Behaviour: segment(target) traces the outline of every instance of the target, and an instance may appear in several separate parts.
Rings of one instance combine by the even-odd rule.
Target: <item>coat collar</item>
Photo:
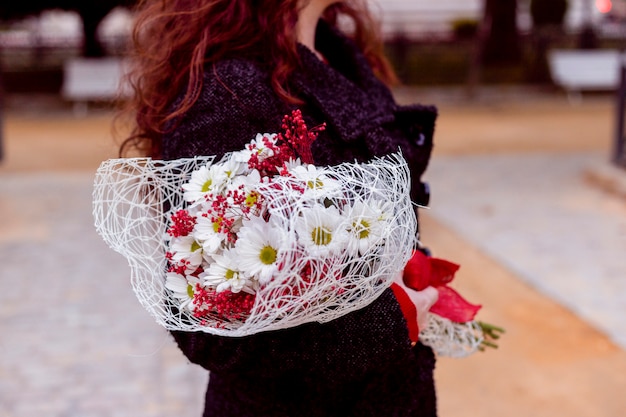
[[[311,102],[320,109],[328,125],[345,141],[354,141],[368,131],[384,123],[393,121],[393,111],[395,104],[390,92],[374,75],[367,61],[354,43],[321,20],[318,25],[316,37],[316,46],[328,60],[328,64],[321,61],[312,51],[302,44],[298,44],[298,50],[301,60],[301,67],[294,72],[292,80],[293,86],[306,102]]]

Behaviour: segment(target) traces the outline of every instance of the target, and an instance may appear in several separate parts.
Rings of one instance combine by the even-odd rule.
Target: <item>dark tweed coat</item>
[[[232,416],[279,417],[334,416],[349,417],[436,416],[436,403],[433,376],[434,358],[431,350],[419,344],[412,349],[403,315],[390,289],[369,306],[325,324],[312,323],[289,329],[239,338],[218,337],[202,333],[172,332],[175,340],[188,359],[211,371],[204,416],[227,417]],[[290,79],[291,90],[306,103],[300,107],[309,127],[326,122],[327,128],[314,143],[313,154],[317,164],[335,164],[345,161],[363,161],[401,149],[411,168],[414,181],[412,196],[417,203],[428,203],[427,190],[419,180],[427,165],[430,156],[436,110],[432,107],[396,105],[388,89],[374,77],[363,56],[351,42],[321,22],[317,32],[316,46],[329,61],[322,63],[306,46],[298,46],[303,66]],[[164,158],[169,159],[199,155],[221,155],[226,152],[240,149],[259,132],[279,132],[282,117],[294,107],[279,100],[270,87],[270,67],[256,59],[234,58],[219,62],[207,70],[199,100],[164,138]]]

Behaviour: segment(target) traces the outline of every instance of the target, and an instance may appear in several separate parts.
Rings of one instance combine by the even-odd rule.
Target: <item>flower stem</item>
[[[501,327],[491,324],[479,321],[478,320],[478,325],[480,326],[483,333],[484,340],[481,344],[480,350],[483,351],[487,348],[492,348],[497,349],[498,345],[494,342],[499,339],[502,334],[505,333],[505,329]]]

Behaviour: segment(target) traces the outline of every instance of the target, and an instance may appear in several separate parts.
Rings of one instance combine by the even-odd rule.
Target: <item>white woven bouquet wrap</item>
[[[165,161],[146,158],[114,159],[103,162],[96,174],[93,196],[95,227],[110,247],[124,256],[130,265],[132,287],[139,301],[159,323],[169,329],[206,332],[218,335],[239,336],[292,327],[309,322],[326,322],[368,305],[378,297],[402,271],[411,254],[416,238],[416,217],[409,195],[410,173],[402,155],[394,154],[365,163],[349,163],[322,168],[292,160],[282,166],[280,175],[264,176],[242,164],[251,155],[248,149],[226,155],[217,162],[212,156]],[[258,135],[256,145],[274,135]],[[262,155],[262,145],[251,152]]]
[[[443,317],[428,313],[428,325],[420,331],[420,342],[425,345],[431,347],[436,354],[440,356],[459,358],[467,357],[481,349],[481,345],[485,339],[482,329],[477,321],[471,321],[463,323],[456,323]]]

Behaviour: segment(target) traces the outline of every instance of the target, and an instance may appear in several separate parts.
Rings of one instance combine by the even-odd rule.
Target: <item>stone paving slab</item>
[[[101,417],[124,416],[133,417],[200,416],[207,373],[188,363],[167,333],[142,309],[132,293],[126,260],[106,247],[94,230],[91,215],[92,174],[47,174],[43,175],[2,175],[0,189],[0,320],[0,417]]]
[[[607,334],[616,343],[626,350],[626,235],[626,201],[593,186],[585,180],[585,172],[591,166],[596,166],[608,156],[596,153],[492,155],[440,156],[434,159],[427,173],[433,189],[430,214],[455,231],[460,236],[495,259],[541,292],[570,309],[593,326]]]

